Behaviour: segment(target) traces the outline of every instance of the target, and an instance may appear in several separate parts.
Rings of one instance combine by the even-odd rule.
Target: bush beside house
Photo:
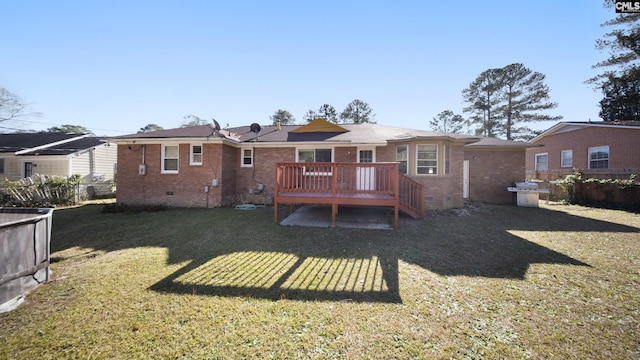
[[[607,179],[583,178],[581,173],[579,172],[567,176],[563,179],[554,183],[557,189],[561,190],[566,200],[571,203],[588,206],[629,210],[629,211],[640,212],[640,183],[637,176],[633,175],[628,180],[614,179]]]

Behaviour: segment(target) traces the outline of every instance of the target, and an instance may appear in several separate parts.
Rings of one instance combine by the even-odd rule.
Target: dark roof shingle
[[[9,153],[24,152],[19,155],[65,155],[91,148],[99,145],[103,143],[101,139],[94,136],[90,136],[79,134],[71,134],[56,132],[42,132],[38,133],[27,133],[5,134],[0,134],[0,153]],[[46,145],[60,143],[51,147]],[[27,151],[30,149],[37,149],[33,151]]]

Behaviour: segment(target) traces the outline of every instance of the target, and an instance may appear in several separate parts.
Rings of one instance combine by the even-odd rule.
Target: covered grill
[[[530,207],[538,207],[539,197],[539,193],[549,193],[549,189],[545,189],[539,188],[538,183],[534,182],[515,182],[513,187],[508,187],[507,190],[515,194],[515,201],[514,201],[517,206]]]

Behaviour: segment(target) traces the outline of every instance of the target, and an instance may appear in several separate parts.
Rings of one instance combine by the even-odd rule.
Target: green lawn
[[[420,221],[402,217],[399,231],[288,227],[273,224],[271,207],[248,211],[229,209],[172,209],[156,212],[102,214],[102,204],[55,210],[52,240],[53,280],[35,289],[16,310],[0,315],[0,359],[103,359],[144,358],[163,359],[254,358],[258,359],[463,358],[601,358],[640,358],[640,215],[626,212],[553,204],[537,208],[472,204],[461,210],[430,212]]]

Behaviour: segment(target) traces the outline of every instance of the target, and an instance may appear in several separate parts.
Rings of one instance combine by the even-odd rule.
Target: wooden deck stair
[[[403,174],[399,174],[399,210],[414,218],[419,219],[425,217],[424,192],[425,189],[423,185],[415,181]]]

